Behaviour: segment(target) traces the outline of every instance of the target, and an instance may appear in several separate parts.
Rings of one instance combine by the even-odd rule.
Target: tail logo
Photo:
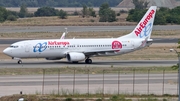
[[[145,27],[143,33],[144,31],[143,35],[141,32],[140,37],[141,38],[149,36],[150,32],[151,34],[152,28],[152,23],[150,23],[146,26]]]
[[[152,23],[151,23],[146,27],[146,26],[148,22],[148,21],[152,19],[154,14],[155,14],[155,10],[151,10],[150,12],[143,22],[140,23],[138,28],[136,28],[135,33],[137,37],[140,33],[141,35],[142,30],[145,28],[146,33],[148,31],[149,31],[152,25]],[[147,35],[145,32],[144,35]],[[150,28],[147,29],[148,26]],[[140,37],[141,37],[141,36],[140,35]]]

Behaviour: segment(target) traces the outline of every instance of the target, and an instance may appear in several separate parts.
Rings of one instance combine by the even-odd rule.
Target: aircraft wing
[[[65,28],[66,31],[63,33],[60,39],[65,39],[65,37],[68,32],[67,32],[67,28]]]
[[[106,49],[104,50],[94,50],[80,51],[81,50],[77,51],[72,51],[66,52],[66,54],[72,52],[84,53],[86,56],[101,55],[108,54],[114,53],[113,54],[120,51],[119,49],[112,49],[114,50],[110,49],[108,50]],[[129,50],[128,48],[127,50]],[[133,49],[133,48],[132,47],[132,49]],[[124,49],[123,48],[123,50],[124,50]]]

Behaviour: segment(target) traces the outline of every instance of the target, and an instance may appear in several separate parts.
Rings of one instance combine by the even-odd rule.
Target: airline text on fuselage
[[[71,44],[68,42],[56,41],[48,41],[48,45],[64,45],[65,46]]]

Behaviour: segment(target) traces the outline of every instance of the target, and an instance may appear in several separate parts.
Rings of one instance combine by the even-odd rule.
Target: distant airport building
[[[173,8],[177,6],[180,6],[180,0],[147,0],[149,3],[148,7],[152,6],[163,7]],[[116,7],[125,8],[134,8],[135,7],[133,3],[132,4],[132,0],[124,0]]]

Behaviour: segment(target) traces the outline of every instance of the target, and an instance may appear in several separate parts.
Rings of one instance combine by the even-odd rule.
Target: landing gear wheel
[[[22,64],[22,61],[20,60],[18,60],[18,64]]]
[[[90,59],[86,59],[85,62],[87,64],[92,64],[92,60]]]

